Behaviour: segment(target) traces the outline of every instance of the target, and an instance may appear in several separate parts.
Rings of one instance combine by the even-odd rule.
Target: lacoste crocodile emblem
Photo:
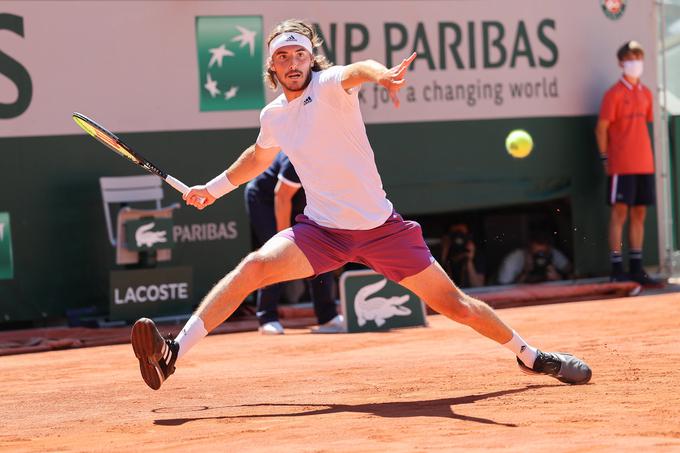
[[[138,247],[146,246],[147,247],[151,247],[157,243],[163,243],[167,242],[166,231],[149,231],[154,228],[155,224],[153,221],[152,223],[146,224],[139,227],[135,233],[135,239]]]
[[[387,279],[383,279],[375,283],[366,286],[360,289],[357,293],[354,300],[354,308],[357,315],[357,321],[359,326],[364,326],[367,321],[374,321],[378,327],[384,325],[387,319],[397,316],[407,316],[411,314],[411,309],[402,305],[410,299],[410,295],[397,296],[386,298],[381,296],[368,298],[385,287],[387,283]]]

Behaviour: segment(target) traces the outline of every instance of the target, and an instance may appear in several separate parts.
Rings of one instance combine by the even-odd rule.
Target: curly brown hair
[[[288,32],[292,32],[301,34],[309,38],[315,50],[319,48],[323,42],[316,31],[313,26],[302,20],[296,19],[288,19],[276,25],[270,34],[267,40],[267,48],[272,40],[281,34]],[[271,89],[276,90],[278,86],[278,81],[275,73],[270,66],[270,59],[268,58],[263,75],[265,84]],[[317,72],[330,67],[333,65],[325,56],[313,52],[313,58],[312,71]]]

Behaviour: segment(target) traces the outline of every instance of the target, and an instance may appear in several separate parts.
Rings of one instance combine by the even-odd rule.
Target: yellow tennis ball
[[[515,158],[525,158],[530,154],[533,148],[533,141],[529,133],[524,130],[518,129],[510,132],[505,141],[506,148],[508,153]]]

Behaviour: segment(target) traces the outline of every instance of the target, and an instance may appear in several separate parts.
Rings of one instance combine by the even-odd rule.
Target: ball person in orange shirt
[[[640,80],[643,70],[644,51],[637,41],[628,41],[617,52],[618,62],[623,71],[622,77],[604,94],[596,130],[596,138],[601,158],[608,176],[607,201],[611,208],[609,227],[609,244],[612,269],[611,281],[633,280],[647,287],[661,284],[647,275],[642,266],[643,235],[647,206],[655,204],[654,160],[648,126],[653,120],[653,106],[652,93]],[[622,229],[629,218],[629,273],[624,272],[622,254]]]

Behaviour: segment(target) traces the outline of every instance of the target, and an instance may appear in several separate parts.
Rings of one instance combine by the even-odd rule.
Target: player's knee
[[[252,252],[246,256],[240,265],[240,273],[252,281],[262,280],[266,274],[267,264],[265,257],[257,251],[256,252]]]

